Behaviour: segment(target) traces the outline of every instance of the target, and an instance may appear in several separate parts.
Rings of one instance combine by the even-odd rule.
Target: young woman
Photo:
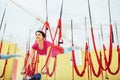
[[[74,48],[74,50],[79,48],[77,47],[75,47],[63,48],[59,46],[52,45],[52,43],[50,42],[45,40],[46,35],[45,34],[43,31],[38,30],[38,32],[37,30],[35,34],[36,36],[36,40],[32,47],[30,57],[28,59],[28,63],[27,61],[26,68],[27,68],[31,61],[35,53],[36,50],[37,52],[37,54],[42,55],[47,55],[48,56],[50,49],[52,46],[51,57],[54,57],[58,55],[59,54],[61,54],[69,52],[73,50]],[[46,67],[44,67],[41,72],[43,74],[47,73],[46,72]],[[21,73],[21,74],[25,73],[25,69],[23,69]]]
[[[22,57],[20,55],[16,54],[7,54],[9,55],[5,54],[7,55],[1,53],[0,55],[0,59],[7,59],[17,57]]]

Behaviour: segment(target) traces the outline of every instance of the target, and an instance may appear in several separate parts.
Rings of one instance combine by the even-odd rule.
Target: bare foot
[[[41,70],[41,74],[46,74],[47,73],[47,69],[46,66]]]
[[[24,68],[21,72],[21,73],[23,76],[26,72]]]

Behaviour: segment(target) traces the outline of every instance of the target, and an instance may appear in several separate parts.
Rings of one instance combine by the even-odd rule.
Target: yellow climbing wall
[[[4,41],[2,46],[1,53],[3,54],[7,54],[8,47],[9,43],[5,42]],[[1,62],[0,67],[1,67],[0,70],[0,75],[2,75],[5,62],[5,60],[0,60],[0,64]],[[3,76],[1,79],[0,77],[0,80],[3,80]],[[8,73],[9,73],[9,72],[8,71]],[[9,75],[8,74],[8,76],[9,76]]]
[[[13,62],[14,58],[10,58],[12,59],[8,59],[7,67],[6,68],[6,72],[4,78],[5,76],[4,80],[9,80],[10,79],[11,80],[12,70],[13,68],[14,70]],[[9,51],[10,54],[14,54],[15,52],[15,46],[17,45],[13,44],[10,44]]]
[[[9,59],[8,58],[7,65],[5,71],[5,73],[3,77],[1,78],[0,79],[1,80],[3,80],[4,77],[4,80],[11,80],[12,69],[14,69],[13,62],[13,58]],[[11,54],[16,53],[14,52],[15,50],[15,46],[17,45],[13,44],[10,44],[6,42],[3,42],[1,53],[3,54],[7,54],[9,52]],[[5,62],[5,60],[0,60],[0,68],[1,66],[0,71],[0,75],[2,75],[3,70]]]
[[[46,80],[47,77],[47,80],[54,80],[54,78],[57,80],[72,80],[72,67],[70,61],[70,52],[69,54],[65,54],[61,55],[63,54],[58,55],[57,60],[56,75],[56,77],[55,77],[54,76],[54,75],[51,77],[44,75],[42,75],[42,79],[40,80]],[[11,74],[12,69],[14,69],[13,63],[13,59],[9,59],[8,62],[5,75],[4,78],[4,80],[11,80],[11,76],[12,72]],[[16,58],[18,59],[17,72],[17,77],[16,75],[17,79],[15,80],[22,80],[23,77],[24,76],[20,74],[20,72],[22,69],[24,62],[24,58]],[[116,71],[118,63],[116,62],[118,62],[117,59],[117,53],[115,49],[113,52],[112,62],[110,67],[112,71]],[[74,80],[88,80],[87,67],[85,73],[83,77],[79,77],[74,71]],[[92,50],[91,53],[93,64],[96,72],[98,69],[98,65],[96,57],[94,52]],[[40,55],[39,61],[40,59],[38,71],[39,73],[41,69],[45,62],[46,57],[44,56],[41,57]],[[114,75],[114,76],[110,74],[107,71],[109,80],[120,80],[119,73],[120,75],[120,71],[117,75]],[[0,60],[0,75],[2,72],[3,67],[4,63],[4,60]],[[7,48],[8,44],[9,43],[4,43],[2,51],[4,53],[6,53]],[[50,72],[53,67],[53,63],[54,59],[52,58],[51,57],[49,65],[50,69]],[[15,45],[13,44],[11,44],[10,49],[10,53],[14,53],[14,51]],[[95,77],[92,73],[92,80],[102,80],[102,76],[98,77],[99,78]],[[77,66],[79,67],[79,71],[81,72],[83,68],[83,63],[84,63],[83,61],[81,66]],[[82,62],[84,59],[84,53],[82,53]],[[103,75],[104,76],[104,80],[108,80],[106,79],[105,78],[105,71]],[[24,53],[20,53],[24,55],[26,54]],[[1,77],[0,80],[3,80]],[[106,51],[107,53],[108,55],[108,51]],[[103,61],[105,60],[103,59],[102,59]]]
[[[72,80],[72,68],[70,62],[70,55],[69,54],[65,54],[63,55],[59,55],[58,58],[57,63],[56,76],[56,80]],[[116,71],[118,63],[117,64],[118,60],[117,62],[118,57],[115,49],[113,52],[112,62],[110,67],[112,71]],[[77,75],[76,74],[74,70],[74,80],[88,80],[87,67],[85,73],[83,77],[80,77]],[[91,52],[92,60],[96,73],[98,70],[98,65],[95,54],[93,51]],[[109,80],[120,80],[119,73],[120,75],[120,71],[117,75],[112,75],[107,72],[108,76]],[[92,73],[92,80],[102,80],[102,76],[98,77],[99,78],[95,77]],[[80,73],[83,69],[84,65],[82,64],[84,63],[83,61],[81,66],[78,66]],[[54,74],[53,77],[49,78],[51,77],[47,77],[48,80],[54,80]],[[42,78],[42,80],[46,80],[46,75],[43,75]],[[52,61],[51,59],[50,68],[52,68],[53,59]],[[105,78],[105,74],[106,72],[103,72],[104,80],[108,80],[106,79]],[[84,53],[82,53],[82,62],[84,59]],[[108,54],[108,51],[107,52]]]

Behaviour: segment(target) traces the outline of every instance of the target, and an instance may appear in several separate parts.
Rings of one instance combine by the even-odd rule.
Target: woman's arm
[[[49,59],[48,56],[49,56],[49,52],[50,52],[51,47],[50,45],[47,49],[47,53],[46,60],[47,60],[48,57],[48,63],[47,61],[46,65],[47,64],[48,65],[49,64],[49,60],[50,58]],[[52,53],[50,53],[50,57],[51,56]]]
[[[26,67],[27,69],[32,60],[34,55],[35,51],[36,50],[32,49],[31,48],[30,55],[27,60],[26,62],[26,66],[24,63],[24,66],[21,72],[21,73],[23,76],[26,72]]]
[[[46,74],[47,70],[47,66],[49,65],[50,58],[48,58],[49,56],[49,54],[51,47],[50,45],[47,49],[47,51],[46,62],[42,69],[41,70],[41,74]],[[50,55],[51,57],[51,52]]]
[[[31,49],[30,55],[28,59],[25,67],[27,68],[28,66],[31,62],[35,53],[35,50],[33,49]]]
[[[17,57],[21,57],[21,55],[17,54],[6,54],[6,55],[1,53],[0,55],[0,59],[7,59]]]

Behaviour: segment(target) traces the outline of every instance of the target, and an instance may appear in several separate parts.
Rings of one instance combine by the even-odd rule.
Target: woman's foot
[[[42,68],[44,69],[41,70],[41,74],[46,74],[47,73],[47,69],[46,66]]]
[[[21,72],[21,73],[23,76],[26,72],[24,68]]]

